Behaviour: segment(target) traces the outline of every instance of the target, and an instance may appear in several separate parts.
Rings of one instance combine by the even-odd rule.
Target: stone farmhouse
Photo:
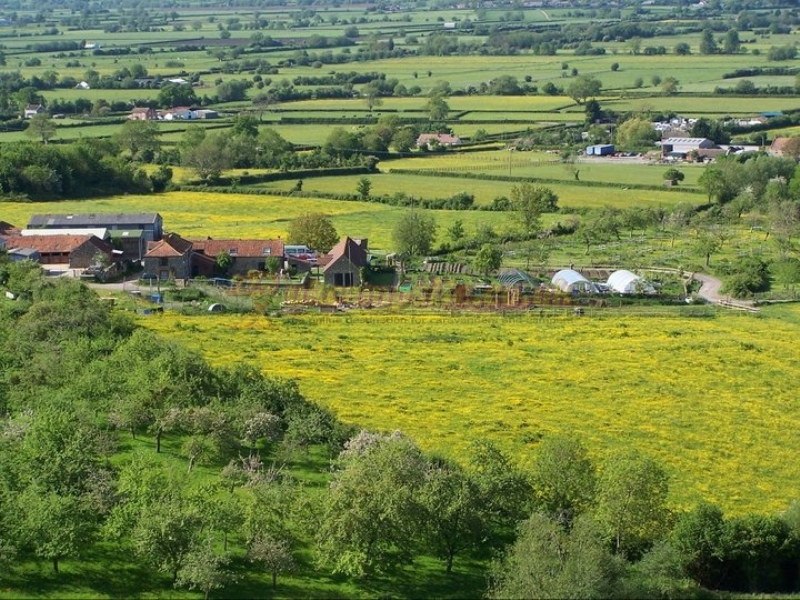
[[[325,256],[320,259],[320,264],[323,268],[324,282],[328,285],[342,287],[360,286],[362,282],[361,277],[361,269],[367,266],[369,262],[367,251],[368,243],[367,239],[353,239],[345,237]]]

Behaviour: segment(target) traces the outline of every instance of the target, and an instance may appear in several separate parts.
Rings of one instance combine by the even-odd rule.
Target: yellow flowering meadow
[[[784,309],[755,316],[725,313],[703,318],[672,312],[651,316],[608,312],[576,317],[569,313],[557,316],[480,314],[442,315],[396,311],[392,314],[363,312],[332,316],[310,315],[277,318],[235,315],[181,316],[173,313],[142,319],[144,325],[185,342],[219,365],[243,361],[259,364],[270,375],[296,379],[307,397],[331,409],[346,422],[382,430],[400,429],[413,437],[422,447],[462,459],[471,441],[490,438],[524,465],[530,464],[540,436],[556,432],[578,434],[599,461],[612,449],[635,447],[657,456],[671,471],[673,503],[687,507],[704,498],[732,512],[780,512],[796,496],[800,474],[800,409],[796,385],[800,364],[795,342],[800,334],[800,310]]]

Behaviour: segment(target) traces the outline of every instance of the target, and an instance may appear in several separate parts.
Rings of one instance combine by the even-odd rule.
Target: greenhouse
[[[500,273],[498,280],[506,288],[516,287],[523,288],[532,288],[536,287],[540,284],[525,272],[518,269],[507,269]]]
[[[618,270],[611,274],[607,280],[607,284],[611,291],[621,294],[651,294],[655,293],[655,288],[648,282],[634,273],[626,270]]]
[[[552,284],[564,293],[597,293],[597,289],[594,284],[578,272],[570,269],[564,269],[556,273],[552,279]]]

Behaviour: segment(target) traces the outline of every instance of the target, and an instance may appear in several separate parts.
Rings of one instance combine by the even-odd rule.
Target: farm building
[[[163,219],[158,213],[94,213],[92,214],[41,214],[33,215],[27,225],[27,229],[72,229],[103,228],[111,231],[120,230],[142,230],[146,242],[160,240],[163,234]]]
[[[426,147],[430,149],[432,145],[438,144],[439,146],[448,147],[458,146],[462,143],[459,137],[448,134],[434,134],[426,133],[420,135],[417,139],[416,143],[417,147]]]
[[[154,274],[159,280],[182,279],[188,279],[191,274],[192,243],[176,234],[170,232],[160,241],[151,243],[144,259],[145,273]]]
[[[345,236],[320,262],[326,263],[323,270],[325,284],[341,287],[361,286],[361,269],[368,265],[367,244],[367,239],[355,240]]]
[[[610,144],[597,144],[595,145],[587,146],[586,151],[586,155],[591,156],[603,156],[612,155],[615,151],[614,145]]]
[[[39,261],[43,264],[69,264],[70,269],[87,268],[97,262],[97,256],[101,255],[110,262],[113,258],[113,249],[110,244],[92,235],[32,235],[18,238],[15,250],[28,249],[37,251],[39,255]]]
[[[556,272],[552,279],[552,284],[561,291],[567,293],[597,293],[597,287],[580,273],[570,269],[564,269]]]
[[[691,138],[671,137],[666,139],[662,140],[662,153],[665,155],[681,155],[685,156],[691,152],[698,152],[702,150],[707,150],[718,149],[718,146],[711,140],[704,138]]]
[[[279,260],[280,267],[283,267],[284,245],[283,240],[222,240],[206,239],[204,240],[192,240],[193,264],[196,263],[197,257],[204,256],[216,261],[216,256],[226,252],[232,260],[227,275],[243,275],[253,270],[266,271],[266,261],[273,256]]]
[[[607,285],[611,291],[621,294],[651,294],[655,293],[655,288],[648,282],[634,273],[626,270],[617,270],[610,275],[607,281]]]
[[[25,119],[30,119],[37,115],[45,112],[43,105],[39,104],[28,104],[24,110],[23,115]]]
[[[131,120],[158,120],[158,114],[156,110],[152,108],[146,107],[137,107],[132,110],[131,114],[127,118]]]

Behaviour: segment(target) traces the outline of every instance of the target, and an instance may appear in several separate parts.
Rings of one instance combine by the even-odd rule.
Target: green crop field
[[[362,313],[339,317],[309,316],[282,319],[253,316],[186,317],[171,313],[141,321],[144,325],[198,349],[217,365],[240,359],[263,365],[268,373],[297,379],[306,396],[334,410],[344,421],[384,431],[403,430],[427,449],[462,459],[471,440],[491,439],[526,465],[541,434],[568,433],[580,435],[599,458],[616,448],[638,448],[655,456],[671,469],[673,504],[684,507],[707,499],[734,513],[781,511],[794,498],[800,465],[794,458],[795,439],[800,433],[800,411],[795,400],[794,381],[800,362],[793,346],[799,334],[797,308],[769,310],[759,317],[722,313],[710,318],[690,318],[677,312],[653,317],[596,312],[586,318],[491,315],[433,316],[408,309],[395,315]]]

